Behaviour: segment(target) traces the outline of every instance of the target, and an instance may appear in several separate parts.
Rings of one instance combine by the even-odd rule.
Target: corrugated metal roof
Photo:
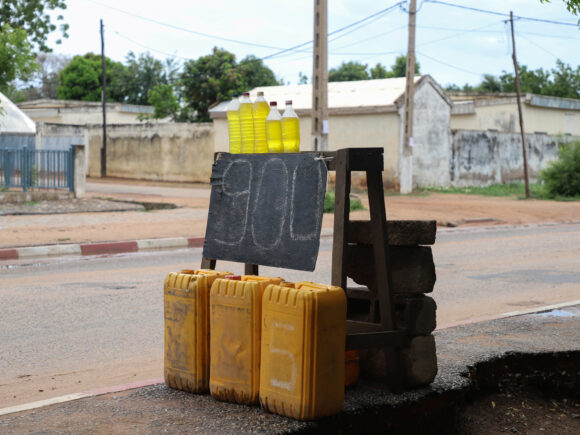
[[[342,82],[328,82],[328,109],[336,109],[340,108],[351,109],[369,107],[392,106],[405,91],[406,77],[397,78]],[[252,99],[256,97],[258,91],[263,91],[267,101],[277,101],[279,108],[283,108],[286,100],[292,100],[294,108],[298,110],[310,110],[312,105],[312,85],[307,83],[302,85],[294,85],[259,87],[249,91]],[[209,113],[224,112],[230,101],[219,103],[211,109]],[[421,80],[422,76],[415,76],[415,83]]]
[[[26,115],[13,103],[7,98],[4,94],[0,93],[0,134],[5,133],[36,134],[36,124]]]

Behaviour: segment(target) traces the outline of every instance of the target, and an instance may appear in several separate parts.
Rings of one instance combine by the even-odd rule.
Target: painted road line
[[[440,330],[460,326],[477,323],[525,315],[549,311],[573,306],[580,305],[580,299],[572,301],[556,304],[527,309],[528,310],[521,310],[491,315],[483,316],[445,324],[437,326],[436,330]]]
[[[90,394],[84,393],[76,393],[52,398],[43,400],[15,406],[0,409],[0,416],[15,413],[39,408],[56,404],[67,402],[84,398],[92,396]]]

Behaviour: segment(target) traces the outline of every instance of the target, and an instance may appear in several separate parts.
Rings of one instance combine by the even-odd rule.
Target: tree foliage
[[[580,142],[575,142],[566,144],[560,146],[557,160],[552,162],[548,168],[542,171],[540,177],[545,184],[549,193],[555,196],[576,197],[580,196]]]
[[[102,72],[100,55],[89,53],[82,56],[75,56],[71,61],[60,73],[60,84],[58,87],[58,98],[63,99],[89,101],[101,101],[101,80]],[[126,93],[126,83],[122,80],[126,75],[125,66],[108,58],[105,58],[106,70],[107,100],[120,102],[124,101]]]
[[[265,86],[281,84],[276,80],[273,72],[258,59],[253,56],[248,56],[238,64],[234,55],[226,50],[215,47],[211,54],[186,62],[183,67],[183,71],[180,77],[180,90],[183,100],[183,110],[187,113],[181,116],[187,118],[194,113],[193,120],[200,122],[210,120],[209,111],[210,106],[217,102],[229,100],[234,96],[257,86]]]
[[[159,86],[169,84],[171,79],[170,74],[167,70],[163,62],[155,58],[149,53],[136,55],[131,51],[126,57],[125,69],[123,71],[124,77],[119,78],[123,83],[125,94],[123,101],[130,104],[146,105],[149,104],[149,92],[153,89]]]
[[[401,55],[396,58],[394,63],[389,70],[380,63],[369,69],[368,65],[356,61],[344,62],[337,68],[330,69],[328,78],[329,82],[338,81],[348,81],[402,77],[406,77],[406,67],[407,59],[405,55]],[[415,75],[420,74],[420,65],[417,61],[415,64]]]
[[[0,91],[9,93],[8,88],[9,83],[16,79],[27,80],[38,68],[31,46],[28,41],[26,31],[13,28],[9,25],[5,24],[0,31]]]
[[[540,68],[535,70],[530,70],[527,66],[523,65],[519,66],[518,71],[520,79],[520,90],[524,93],[532,93],[536,94],[578,99],[580,98],[580,66],[574,68],[558,59],[555,67],[550,70]],[[485,74],[479,85],[474,86],[466,85],[462,88],[456,85],[447,86],[446,90],[453,91],[461,91],[469,93],[500,93],[498,92],[511,93],[516,92],[514,73],[503,71],[499,78],[490,74]]]
[[[25,101],[45,98],[50,99],[54,99],[58,98],[59,75],[61,70],[65,68],[71,61],[72,57],[65,55],[50,53],[39,53],[36,59],[39,69],[31,75],[28,81],[25,81],[16,89],[15,94],[16,101]]]
[[[0,4],[0,31],[8,25],[14,29],[20,29],[25,31],[32,46],[42,52],[48,52],[52,51],[46,44],[48,34],[58,29],[63,37],[68,37],[68,33],[69,25],[63,22],[64,19],[62,15],[57,15],[55,20],[61,24],[54,24],[50,12],[61,9],[62,10],[67,8],[65,0],[3,0]],[[61,39],[57,39],[56,44],[61,43]]]
[[[576,15],[580,15],[580,0],[562,0],[565,4],[568,11]],[[550,0],[539,0],[543,3],[550,3]]]

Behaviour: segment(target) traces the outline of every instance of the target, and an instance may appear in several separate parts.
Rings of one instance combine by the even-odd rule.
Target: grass
[[[489,186],[481,187],[476,186],[470,187],[447,187],[449,188],[435,187],[424,188],[421,190],[428,192],[460,194],[469,194],[485,196],[504,197],[516,197],[519,199],[525,199],[525,188],[523,183],[512,182],[504,184],[494,184]],[[531,197],[535,199],[552,200],[564,201],[579,200],[580,197],[564,197],[551,195],[543,184],[530,184],[530,191]]]
[[[335,193],[331,191],[327,191],[325,195],[324,202],[324,213],[333,213],[334,211],[335,197]],[[350,211],[366,210],[360,199],[356,198],[351,198],[350,203]]]

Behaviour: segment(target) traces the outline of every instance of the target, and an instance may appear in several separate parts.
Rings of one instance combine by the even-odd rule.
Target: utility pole
[[[530,198],[530,194],[528,174],[527,165],[527,158],[524,129],[522,113],[520,93],[520,87],[518,65],[516,55],[513,18],[513,13],[514,12],[510,11],[510,16],[511,32],[513,53],[512,56],[515,72],[515,83],[517,98],[518,111],[522,145],[523,165],[525,185],[525,194],[526,198]]]
[[[328,32],[327,25],[327,0],[314,0],[314,32],[312,88],[312,116],[311,120],[312,130],[312,138],[311,149],[314,151],[324,151],[328,149],[328,101],[327,97],[328,87],[327,36]]]
[[[102,114],[103,122],[101,157],[101,176],[102,178],[106,177],[107,170],[106,166],[107,160],[107,135],[106,112],[106,68],[105,55],[104,32],[104,28],[103,21],[101,18],[100,23],[101,47],[102,75],[102,92],[101,96],[102,104]]]
[[[415,30],[416,8],[416,0],[410,0],[408,31],[408,45],[406,71],[406,82],[404,112],[404,123],[402,153],[400,160],[400,193],[411,193],[413,189],[413,112],[414,90],[415,58]]]

